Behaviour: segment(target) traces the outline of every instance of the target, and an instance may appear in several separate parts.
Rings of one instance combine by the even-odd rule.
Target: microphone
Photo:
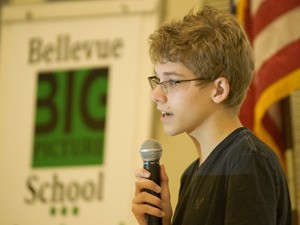
[[[151,173],[151,175],[149,179],[153,181],[160,186],[160,168],[159,161],[161,157],[162,153],[162,149],[161,145],[158,141],[153,139],[149,139],[144,142],[141,146],[140,150],[140,154],[143,161],[143,168],[147,170]],[[146,217],[147,225],[162,225],[162,218],[153,216],[146,213]],[[152,191],[148,190],[146,190],[147,192],[160,198],[160,194],[158,194]]]

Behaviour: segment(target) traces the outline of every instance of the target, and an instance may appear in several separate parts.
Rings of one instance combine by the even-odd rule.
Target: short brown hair
[[[224,77],[228,80],[230,87],[230,92],[225,104],[231,107],[236,106],[240,106],[244,99],[252,79],[254,64],[252,49],[246,34],[235,17],[226,12],[213,8],[209,6],[205,6],[199,11],[195,13],[191,11],[181,20],[169,22],[164,24],[149,37],[150,49],[150,57],[153,63],[174,62],[180,62],[195,73],[197,76],[214,80],[220,77]]]

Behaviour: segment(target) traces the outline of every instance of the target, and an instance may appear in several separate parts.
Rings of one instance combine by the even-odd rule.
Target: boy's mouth
[[[171,113],[166,112],[162,111],[161,114],[162,112],[162,117],[166,117],[172,115]]]

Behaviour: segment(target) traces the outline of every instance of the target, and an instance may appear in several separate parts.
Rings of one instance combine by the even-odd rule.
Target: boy
[[[163,25],[150,36],[150,56],[154,64],[155,72],[154,76],[148,78],[153,91],[152,98],[161,114],[161,121],[167,134],[174,135],[185,132],[193,140],[199,156],[185,171],[182,176],[178,202],[174,215],[170,202],[168,178],[163,165],[161,168],[161,188],[149,179],[150,173],[143,169],[139,169],[136,174],[137,177],[135,195],[132,202],[132,210],[139,224],[146,225],[145,214],[161,217],[164,225],[223,225],[291,225],[291,209],[288,189],[283,171],[277,158],[272,150],[247,129],[243,127],[238,117],[239,110],[251,81],[254,67],[253,57],[250,44],[244,32],[234,17],[224,12],[206,6],[200,11],[196,13],[191,12],[181,20]],[[146,188],[161,194],[161,199],[144,191]]]

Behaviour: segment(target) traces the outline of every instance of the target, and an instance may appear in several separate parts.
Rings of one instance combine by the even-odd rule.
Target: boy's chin
[[[181,133],[183,132],[180,132],[177,130],[166,127],[164,127],[164,132],[169,136],[175,136]]]

